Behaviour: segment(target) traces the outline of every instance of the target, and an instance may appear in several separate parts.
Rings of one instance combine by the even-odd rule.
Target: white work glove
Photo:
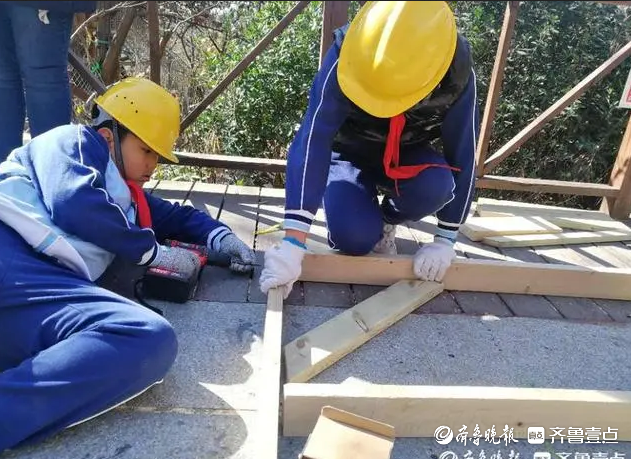
[[[264,267],[259,280],[261,291],[266,295],[271,288],[278,288],[283,295],[284,300],[288,297],[295,283],[301,275],[302,261],[307,250],[287,240],[283,240],[280,244],[273,247],[266,251]]]
[[[222,238],[218,244],[217,252],[230,256],[231,260],[230,269],[235,272],[246,273],[253,270],[255,262],[255,255],[253,250],[242,241],[233,233],[230,233]]]
[[[438,237],[433,242],[425,245],[418,250],[414,257],[413,264],[414,274],[423,281],[434,281],[441,282],[456,255],[453,242],[444,238]]]

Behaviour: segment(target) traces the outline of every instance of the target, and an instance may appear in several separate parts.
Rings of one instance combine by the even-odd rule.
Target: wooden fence
[[[631,42],[626,44],[525,127],[504,145],[490,154],[489,147],[507,59],[518,13],[520,1],[508,1],[506,8],[488,93],[485,105],[476,155],[476,187],[481,188],[603,197],[601,209],[617,219],[627,219],[631,212],[631,118],[622,139],[617,158],[613,166],[608,184],[591,183],[490,175],[494,168],[505,160],[590,88],[610,73],[631,55]],[[181,131],[186,130],[213,102],[272,42],[312,2],[300,1],[291,9],[217,85],[181,121]],[[284,172],[286,165],[285,160],[176,152],[181,165],[273,172]],[[320,55],[320,60],[332,42],[332,30],[348,22],[350,1],[325,1],[323,9]],[[148,1],[147,6],[150,37],[151,76],[154,81],[159,81],[159,64],[160,46],[158,32],[159,28],[156,2]],[[71,53],[70,61],[95,88],[104,86],[92,76],[79,59]],[[604,3],[631,6],[631,1],[600,1]]]

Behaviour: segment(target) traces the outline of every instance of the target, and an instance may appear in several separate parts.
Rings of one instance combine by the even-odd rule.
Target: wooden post
[[[631,165],[629,164],[631,160],[631,117],[626,128],[616,160],[612,170],[609,182],[613,187],[619,187],[619,191],[617,197],[603,199],[601,210],[608,212],[611,217],[617,219],[628,219],[631,212]]]
[[[625,59],[631,55],[631,40],[623,47],[582,80],[567,93],[541,114],[512,139],[484,162],[484,173],[487,174],[507,158],[511,154],[516,151],[528,140],[543,128],[547,122],[554,118],[569,106],[591,87],[619,66]]]
[[[160,46],[159,25],[158,6],[157,1],[147,1],[147,14],[149,34],[150,62],[150,77],[153,82],[160,84],[160,69],[161,53]]]
[[[350,4],[350,1],[323,1],[322,27],[321,32],[320,55],[319,61],[321,65],[326,53],[333,42],[333,38],[332,34],[334,30],[344,25],[348,20],[348,12]]]
[[[111,15],[105,15],[100,17],[97,23],[97,32],[96,55],[96,62],[102,63],[105,58],[110,43],[111,33]],[[108,9],[114,6],[117,3],[114,1],[102,1],[102,9]]]
[[[181,123],[180,128],[181,133],[191,125],[197,118],[223,91],[227,86],[247,68],[250,64],[285,28],[289,26],[296,16],[309,5],[310,1],[300,1],[280,20],[274,28],[267,33],[257,44],[235,67],[206,97],[189,113]]]
[[[513,34],[519,6],[519,1],[509,1],[507,4],[497,50],[495,61],[488,92],[476,155],[476,176],[480,177],[484,175],[484,163],[488,149],[493,124],[496,112],[499,95],[503,80],[507,56]]]

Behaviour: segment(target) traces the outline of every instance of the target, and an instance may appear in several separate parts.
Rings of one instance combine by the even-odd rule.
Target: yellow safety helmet
[[[179,162],[172,150],[179,133],[180,119],[180,109],[178,101],[166,90],[152,81],[144,78],[129,77],[119,81],[110,86],[105,93],[95,98],[94,103],[100,106],[113,118],[119,122],[161,156],[175,163]]]
[[[455,18],[447,3],[442,1],[368,1],[360,10],[351,23],[341,47],[337,75],[341,90],[350,100],[363,110],[376,117],[387,118],[403,113],[427,96],[440,83],[451,63],[456,49],[457,33]]]

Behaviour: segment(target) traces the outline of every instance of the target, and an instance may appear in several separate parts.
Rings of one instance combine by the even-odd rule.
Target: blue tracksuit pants
[[[327,185],[324,197],[324,209],[327,222],[329,245],[333,248],[350,255],[364,255],[370,252],[383,235],[383,223],[400,224],[406,221],[416,221],[435,213],[453,199],[454,182],[453,173],[449,168],[433,167],[424,170],[413,178],[398,180],[398,196],[395,190],[395,182],[385,175],[383,167],[361,167],[347,159],[341,154],[333,152]],[[402,152],[400,165],[441,164],[447,166],[445,158],[430,147],[425,147]],[[378,193],[384,193],[384,198],[381,205],[378,200]]]
[[[46,257],[37,254],[11,229],[0,222],[0,451],[41,440],[131,398],[163,378],[173,363],[177,352],[176,336],[169,323],[157,314],[118,295],[84,280]]]

